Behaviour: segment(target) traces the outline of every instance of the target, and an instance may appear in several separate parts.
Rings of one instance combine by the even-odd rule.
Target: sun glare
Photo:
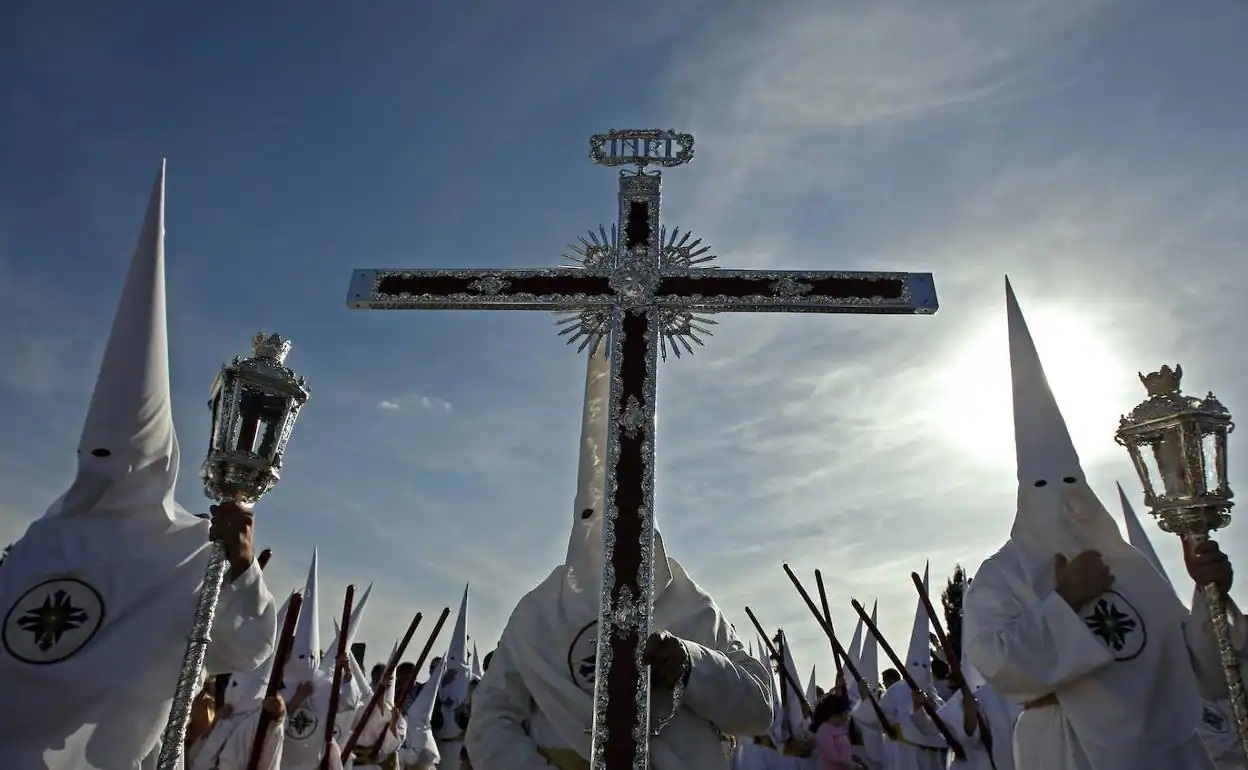
[[[1119,415],[1140,396],[1134,369],[1123,364],[1113,345],[1113,332],[1073,309],[1042,307],[1026,308],[1028,324],[1051,387],[1082,460],[1087,463],[1118,450],[1112,439]],[[972,329],[963,346],[954,349],[942,378],[936,405],[938,428],[950,444],[967,453],[967,458],[981,465],[1013,467],[1015,463],[1008,342],[1004,312]]]

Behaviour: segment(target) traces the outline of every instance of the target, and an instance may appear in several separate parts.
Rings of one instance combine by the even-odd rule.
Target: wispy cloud
[[[452,404],[444,399],[420,394],[407,394],[380,401],[377,406],[378,410],[396,412],[419,412],[450,413],[452,409]]]

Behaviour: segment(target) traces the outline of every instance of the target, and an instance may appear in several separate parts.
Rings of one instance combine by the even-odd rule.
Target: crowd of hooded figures
[[[165,170],[162,162],[117,309],[77,449],[77,473],[65,491],[4,554],[0,567],[0,770],[144,770],[157,767],[212,542],[220,543],[228,565],[207,648],[202,686],[193,699],[180,762],[190,770],[333,770],[341,767],[466,770],[589,770],[592,751],[597,634],[603,565],[604,467],[610,368],[603,345],[589,354],[576,492],[566,559],[518,602],[493,650],[481,658],[467,634],[467,587],[449,638],[439,636],[450,608],[429,628],[414,617],[406,635],[367,673],[355,638],[370,594],[348,587],[342,607],[318,588],[315,552],[303,588],[278,605],[264,582],[264,554],[256,554],[253,511],[228,502],[192,516],[173,498],[180,459],[170,400],[165,301]],[[1213,539],[1184,546],[1185,580],[1172,583],[1121,487],[1122,530],[1087,481],[1009,282],[1006,297],[1018,472],[1017,506],[1009,538],[969,579],[959,568],[941,596],[943,623],[917,572],[914,623],[906,647],[893,646],[879,634],[875,616],[854,603],[860,621],[847,646],[790,573],[829,644],[828,683],[800,676],[785,634],[767,634],[750,611],[756,634],[746,641],[655,534],[652,624],[642,661],[650,677],[653,727],[646,758],[654,770],[768,770],[778,768],[905,770],[1247,770],[1205,594],[1182,585],[1232,587],[1232,566]],[[1225,611],[1235,656],[1248,653],[1248,621],[1229,599]],[[320,645],[321,609],[334,619],[335,639]]]

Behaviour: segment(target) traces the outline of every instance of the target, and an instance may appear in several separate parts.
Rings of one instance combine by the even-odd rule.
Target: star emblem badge
[[[69,578],[57,578],[40,583],[27,591],[10,607],[3,624],[3,641],[6,651],[16,659],[32,664],[50,664],[60,662],[78,653],[96,634],[104,618],[104,603],[99,593],[85,581]]]

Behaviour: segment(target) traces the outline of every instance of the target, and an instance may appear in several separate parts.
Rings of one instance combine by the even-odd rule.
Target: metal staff
[[[265,693],[265,700],[278,694],[282,687],[284,670],[292,647],[303,597],[299,592],[293,592],[289,599],[285,619],[279,636]],[[268,730],[273,720],[262,708],[252,741],[246,770],[257,770],[260,761]],[[276,740],[282,740],[280,735]]]
[[[348,633],[344,630],[339,635],[332,681],[332,688],[328,697],[328,711],[324,729],[324,741],[322,758],[319,764],[319,770],[328,770],[330,763],[330,753],[333,745],[340,692],[344,671],[349,674],[348,648],[347,643]],[[355,589],[354,585],[347,585],[340,629],[349,629],[354,600]]]
[[[422,614],[418,612],[413,618],[402,639],[392,654],[379,681],[379,686],[375,688],[366,706],[356,719],[356,724],[343,748],[342,753],[343,757],[350,756],[355,747],[366,724],[379,705],[387,687],[386,683],[391,678],[415,632],[423,618]],[[388,729],[388,724],[382,728],[380,735],[384,737]]]
[[[311,395],[305,381],[284,365],[292,343],[276,334],[253,336],[253,357],[237,357],[222,367],[213,384],[209,405],[212,416],[211,447],[201,471],[206,497],[219,503],[233,503],[250,508],[279,482],[282,457],[299,411]],[[229,564],[223,545],[213,540],[209,547],[209,559],[197,598],[193,620],[167,724],[162,735],[157,770],[178,770],[183,766],[182,757],[193,698],[203,677],[203,668],[221,588]]]
[[[1114,439],[1128,450],[1144,489],[1145,503],[1164,531],[1181,536],[1187,549],[1209,538],[1209,533],[1230,524],[1233,493],[1228,482],[1227,437],[1234,428],[1230,413],[1210,391],[1203,399],[1181,393],[1182,366],[1163,366],[1158,372],[1138,375],[1150,397],[1122,418]],[[1232,643],[1225,595],[1215,583],[1200,586],[1211,615],[1229,700],[1242,750],[1248,755],[1248,704],[1236,649]]]
[[[951,642],[942,625],[928,594],[922,577],[916,572],[911,572],[912,579],[933,629],[936,638],[948,661],[951,675],[964,699],[970,699],[978,704],[978,700],[971,691],[962,671],[961,663]],[[977,710],[977,722],[980,729],[981,740],[988,754],[990,764],[994,770],[998,770],[993,753],[993,740],[989,724],[983,713]]]
[[[906,666],[899,658],[860,604],[855,600],[851,600],[851,604],[862,620],[864,625],[875,638],[890,660],[901,677],[914,692],[923,693],[922,689],[910,674]],[[965,750],[940,717],[933,705],[927,697],[923,697],[919,705],[930,719],[957,759],[962,760],[966,758]]]
[[[844,659],[847,670],[870,702],[882,728],[887,728],[890,723],[875,695],[873,688],[864,678],[839,642],[831,625],[819,612],[806,589],[789,566],[784,564],[783,569],[797,591],[819,623],[834,650]]]

